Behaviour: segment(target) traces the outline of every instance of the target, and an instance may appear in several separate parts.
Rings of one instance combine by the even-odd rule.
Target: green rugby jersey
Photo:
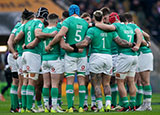
[[[22,57],[23,50],[22,45],[23,47],[24,42],[24,38],[20,40],[16,45],[16,49],[20,57],[21,55]],[[20,32],[21,32],[24,25],[23,23],[17,30],[15,34],[16,37]]]
[[[114,23],[112,24],[116,27],[116,31],[121,39],[123,39],[131,43],[135,42],[134,41],[134,36],[135,34],[132,28],[123,23]],[[118,53],[122,53],[128,55],[134,55],[132,56],[137,55],[137,52],[132,51],[132,49],[130,48],[126,48],[119,46],[118,47]]]
[[[55,38],[47,38],[44,40],[42,40],[43,44],[42,59],[42,61],[57,60],[58,58],[59,56],[60,58],[60,47],[59,42],[57,43],[53,46],[52,47],[49,53],[45,51],[45,48],[52,40],[53,39]],[[46,33],[51,33],[55,31],[57,31],[59,30],[55,27],[47,27],[43,29],[43,32]]]
[[[21,25],[22,25],[19,21],[14,27],[11,32],[11,34],[14,34],[15,36],[15,34],[17,30]]]
[[[139,48],[139,52],[146,53],[152,53],[151,49],[146,46],[142,46]],[[143,32],[142,29],[135,24],[131,23],[126,24],[135,30],[134,31],[137,29],[138,29],[142,32]],[[145,39],[143,35],[143,40],[145,40]]]
[[[62,26],[63,28],[63,26],[69,29],[68,30],[68,31],[66,35],[66,43],[71,44],[69,45],[75,44],[82,41],[83,40],[84,40],[85,35],[88,28],[88,23],[83,19],[77,16],[77,17],[72,16],[70,17],[69,17],[63,21]],[[85,57],[86,55],[86,49],[85,47],[82,53],[68,52],[66,50],[67,55],[73,57],[77,57],[77,58],[81,57]]]
[[[23,31],[25,35],[25,45],[27,45],[35,39],[35,31],[36,29],[40,29],[43,30],[44,29],[44,25],[41,21],[37,19],[35,19],[28,21],[23,27],[22,31]],[[42,43],[40,42],[35,48],[31,49],[25,49],[24,52],[30,52],[38,54],[41,54]]]
[[[111,45],[114,38],[118,37],[118,34],[115,32],[106,32],[96,27],[92,27],[88,29],[87,34],[86,36],[90,38],[92,40],[91,45],[91,53],[97,53],[108,54],[112,54],[111,51]]]

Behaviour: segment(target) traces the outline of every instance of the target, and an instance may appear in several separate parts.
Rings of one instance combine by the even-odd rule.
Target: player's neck
[[[57,24],[53,24],[51,23],[47,26],[50,27],[56,27]]]
[[[72,16],[77,17],[77,16],[80,17],[76,14],[73,14]]]
[[[43,18],[42,18],[35,18],[41,21],[43,24],[44,20]]]
[[[102,22],[104,21],[100,21],[100,22],[95,20],[95,23],[100,24],[104,23]]]

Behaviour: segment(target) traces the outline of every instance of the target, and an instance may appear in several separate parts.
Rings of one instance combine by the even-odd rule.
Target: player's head
[[[127,21],[124,15],[125,14],[120,14],[119,17],[120,17],[120,21],[126,23],[127,23]]]
[[[37,12],[36,17],[37,18],[42,18],[46,20],[47,20],[47,17],[49,13],[47,8],[43,7],[40,7]]]
[[[30,11],[29,12],[26,8],[22,13],[22,17],[21,15],[22,20],[31,20],[29,19],[34,18],[34,13]]]
[[[58,22],[58,17],[59,19],[58,15],[57,15],[54,13],[50,14],[49,13],[48,19],[48,23],[51,24],[57,24]]]
[[[69,10],[69,16],[71,16],[75,14],[80,15],[80,9],[78,5],[72,4],[74,5],[70,5]]]
[[[62,21],[69,17],[69,12],[68,11],[64,11],[62,14]]]
[[[128,23],[129,22],[133,22],[133,19],[132,14],[128,13],[124,13],[124,16]]]
[[[89,13],[85,12],[81,15],[81,19],[82,18],[87,21],[88,24],[91,23],[91,15]]]
[[[101,22],[102,20],[103,14],[101,10],[96,10],[93,14],[93,19],[96,21]]]
[[[103,15],[103,22],[107,24],[108,22],[109,24],[109,19],[110,9],[108,7],[104,7],[100,9],[102,11]]]
[[[121,21],[120,20],[118,13],[114,12],[112,12],[109,16],[109,21],[111,24],[117,21]]]

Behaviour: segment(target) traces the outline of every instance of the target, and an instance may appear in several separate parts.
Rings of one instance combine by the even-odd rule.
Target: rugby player
[[[71,45],[79,42],[83,40],[85,36],[85,34],[88,28],[88,23],[83,19],[79,17],[80,13],[80,10],[78,6],[76,5],[71,5],[69,8],[69,13],[70,17],[63,21],[62,27],[58,34],[56,35],[55,39],[52,40],[46,49],[47,50],[51,49],[51,46],[55,44],[57,42],[61,40],[61,46],[61,47],[67,51],[65,57],[65,69],[67,81],[66,92],[67,94],[68,112],[73,112],[73,107],[72,109],[73,103],[72,99],[74,92],[74,88],[73,88],[75,73],[77,70],[77,75],[79,87],[79,112],[83,112],[84,111],[83,108],[86,90],[85,83],[85,75],[87,60],[86,53],[86,49],[82,50],[81,51],[83,53],[78,53],[79,49],[75,49],[71,47],[69,47],[69,43]],[[66,44],[63,39],[61,39],[61,38],[66,35]],[[68,51],[73,51],[74,50],[74,52],[70,52]]]
[[[128,22],[128,26],[131,26],[132,28],[139,29],[142,34],[144,35],[143,40],[146,40],[147,44],[147,46],[141,46],[139,50],[140,55],[138,57],[138,70],[141,80],[142,85],[143,87],[143,104],[135,111],[146,111],[146,110],[150,111],[152,110],[151,103],[152,93],[152,89],[150,83],[150,72],[153,71],[153,55],[151,49],[149,48],[150,44],[149,38],[148,40],[149,36],[148,38],[149,35],[138,27],[134,22],[131,14],[127,13],[123,14]],[[142,88],[140,85],[139,88],[141,95],[142,93]],[[138,102],[141,102],[142,98],[140,95]],[[140,105],[139,103],[138,107]]]
[[[127,94],[124,84],[125,79],[127,79],[128,87],[129,85],[130,99],[130,104],[131,110],[135,110],[136,92],[136,87],[134,83],[135,70],[138,62],[137,52],[140,46],[142,39],[137,39],[137,43],[136,44],[132,49],[130,48],[125,48],[119,47],[119,52],[120,54],[118,56],[118,62],[116,70],[116,76],[118,87],[119,93],[120,91],[120,95],[122,98],[123,104],[123,108],[120,110],[118,111],[128,111],[130,110],[129,105]],[[109,17],[109,20],[112,25],[100,24],[102,25],[98,24],[96,26],[102,29],[107,30],[113,31],[117,31],[117,32],[121,39],[127,40],[129,42],[133,43],[134,41],[134,33],[133,29],[123,23],[120,23],[120,20],[118,14],[114,12],[112,12]]]

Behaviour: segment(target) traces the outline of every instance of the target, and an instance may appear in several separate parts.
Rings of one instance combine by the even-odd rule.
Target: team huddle
[[[76,5],[71,5],[68,11],[63,12],[61,21],[59,23],[59,17],[53,13],[49,14],[48,9],[43,7],[39,8],[35,17],[34,13],[25,9],[22,13],[21,22],[17,23],[10,35],[8,42],[9,52],[8,59],[8,63],[11,69],[13,77],[12,85],[10,90],[11,102],[11,112],[50,112],[54,113],[61,112],[74,112],[76,111],[81,112],[88,111],[88,84],[91,83],[91,110],[94,112],[108,112],[113,110],[121,112],[126,111],[151,111],[152,109],[151,105],[152,89],[150,83],[150,71],[153,71],[153,57],[151,49],[150,36],[134,23],[133,17],[130,13],[126,13],[118,15],[116,12],[111,12],[109,8],[105,7],[99,10],[96,10],[93,14],[93,21],[89,13],[83,13],[80,17],[80,8]],[[66,86],[67,110],[63,110],[61,107],[61,87],[64,77],[66,77]],[[74,87],[75,76],[77,76],[79,88],[79,106],[78,111],[74,106]],[[105,99],[105,105],[103,105],[103,101],[102,88]],[[44,106],[42,105],[41,98],[41,94],[43,97]],[[35,100],[37,103],[38,109],[35,109]],[[119,93],[119,103],[117,103],[117,96]],[[129,92],[129,98],[128,100],[127,91]]]

